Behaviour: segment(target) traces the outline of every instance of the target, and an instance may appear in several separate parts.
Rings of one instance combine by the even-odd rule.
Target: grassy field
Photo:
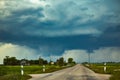
[[[19,66],[0,66],[0,80],[26,80],[30,78],[32,78],[27,74],[35,74],[46,73],[55,71],[65,68],[67,68],[67,65],[66,67],[62,67],[53,65],[46,65],[45,69],[47,70],[44,72],[43,71],[43,67],[38,65],[33,65],[31,66],[24,66],[23,71],[24,69],[24,74],[26,75],[22,76],[20,75],[21,71],[21,67]]]
[[[111,74],[113,76],[109,79],[112,80],[120,80],[120,63],[107,63],[106,68],[106,73],[104,70],[104,64],[102,63],[91,63],[93,64],[89,64],[91,65],[86,67],[88,67],[97,73],[107,74]],[[85,63],[84,65],[86,66]]]

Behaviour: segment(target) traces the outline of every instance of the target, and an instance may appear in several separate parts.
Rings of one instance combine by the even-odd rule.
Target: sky
[[[120,60],[120,12],[119,5],[120,1],[118,0],[19,0],[0,0],[0,63],[2,63],[5,56],[14,56],[20,59],[24,58],[31,59],[38,59],[40,55],[41,56],[46,59],[49,60],[51,55],[52,56],[52,60],[55,60],[60,57],[64,57],[66,61],[69,57],[75,58],[73,59],[77,62],[87,62],[88,60],[88,54],[92,54],[90,55],[91,59],[91,62],[97,62],[112,61],[119,62]]]

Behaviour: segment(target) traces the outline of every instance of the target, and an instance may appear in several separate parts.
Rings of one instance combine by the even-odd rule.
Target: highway
[[[77,64],[76,66],[68,68],[58,71],[50,73],[40,74],[31,74],[31,76],[34,77],[28,80],[109,80],[110,75],[100,74],[98,74],[87,68],[80,64]]]

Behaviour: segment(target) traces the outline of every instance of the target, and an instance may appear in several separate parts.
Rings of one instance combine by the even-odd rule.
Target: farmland
[[[55,71],[66,68],[69,66],[64,66],[50,65],[46,65],[45,67],[46,71],[44,73],[43,70],[43,66],[37,65],[31,65],[29,66],[24,66],[23,71],[24,69],[24,74],[25,75],[21,76],[21,66],[0,66],[0,80],[26,80],[32,77],[27,74],[34,74],[47,73]],[[87,64],[82,64],[96,72],[97,73],[108,74],[112,75],[110,79],[111,80],[119,80],[120,78],[120,63],[107,63],[106,66],[106,73],[104,70],[104,63],[91,63],[89,67]]]
[[[34,65],[30,66],[24,66],[23,71],[24,69],[24,74],[26,75],[22,76],[21,76],[20,72],[21,74],[21,67],[19,66],[0,66],[0,80],[26,80],[30,78],[32,78],[27,74],[35,74],[46,73],[56,71],[67,67],[68,66],[65,67],[53,65],[46,65],[45,69],[47,70],[44,72],[43,71],[43,66],[37,65]]]
[[[120,78],[119,74],[120,76],[120,63],[115,63],[111,62],[110,64],[110,62],[106,64],[106,71],[104,71],[104,63],[91,63],[90,66],[87,66],[85,63],[84,65],[89,68],[96,72],[97,73],[108,74],[112,75],[110,79],[111,80],[119,80]]]
[[[72,59],[74,58],[68,58],[68,62],[65,62],[63,57],[60,57],[60,58],[55,61],[57,62],[50,61],[49,63],[48,61],[43,59],[44,58],[39,57],[39,59],[33,60],[29,60],[25,59],[19,60],[15,57],[6,56],[3,60],[3,62],[4,64],[0,66],[0,80],[26,80],[32,77],[27,74],[37,74],[44,73],[48,73],[62,69],[72,66],[76,65],[75,64],[74,60]],[[24,68],[23,66],[24,64]]]

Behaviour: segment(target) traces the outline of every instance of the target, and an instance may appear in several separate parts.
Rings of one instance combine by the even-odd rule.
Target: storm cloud
[[[11,44],[19,46],[21,50],[21,47],[26,46],[24,49],[28,50],[28,48],[37,52],[32,52],[38,55],[44,55],[42,56],[47,57],[51,54],[55,56],[62,56],[66,50],[74,50],[78,49],[79,50],[83,50],[89,52],[93,52],[96,50],[101,49],[105,47],[109,47],[120,48],[120,37],[119,39],[120,33],[120,17],[119,0],[91,0],[93,1],[87,0],[59,0],[61,1],[55,0],[20,0],[22,1],[14,0],[1,0],[0,3],[0,43],[3,44]],[[0,54],[3,55],[3,52],[0,51]],[[19,54],[18,50],[15,54]],[[116,55],[120,56],[119,54]],[[117,60],[112,60],[115,61]]]

